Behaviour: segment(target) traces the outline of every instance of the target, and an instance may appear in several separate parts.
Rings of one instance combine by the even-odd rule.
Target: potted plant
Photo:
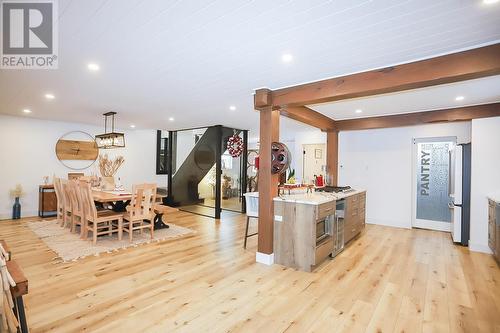
[[[295,184],[296,181],[295,176],[295,169],[289,168],[289,173],[287,179],[287,183],[290,184]]]
[[[14,202],[13,208],[12,219],[20,219],[21,217],[21,208],[20,199],[24,194],[21,184],[17,184],[15,188],[10,190],[10,193],[11,197],[15,199],[15,204]]]

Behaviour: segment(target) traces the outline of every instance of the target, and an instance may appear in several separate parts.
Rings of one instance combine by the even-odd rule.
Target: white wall
[[[489,253],[491,252],[488,247],[488,208],[487,195],[491,193],[500,191],[500,117],[472,120],[472,163],[471,170],[472,174],[471,181],[471,220],[470,241],[469,246],[471,250]]]
[[[435,124],[407,127],[370,130],[341,132],[339,136],[339,185],[349,185],[355,188],[363,188],[367,190],[367,204],[366,209],[367,223],[378,224],[406,228],[411,228],[412,216],[412,164],[413,160],[412,151],[412,138],[448,136],[457,136],[458,143],[470,142],[470,122]]]
[[[292,161],[291,166],[295,171],[296,178],[297,182],[302,182],[303,162],[303,145],[308,144],[326,144],[326,133],[322,132],[318,129],[310,129],[312,130],[296,132],[293,141],[286,141],[284,142],[289,148],[292,154]]]
[[[52,181],[53,175],[66,178],[68,172],[73,172],[61,164],[55,154],[55,144],[62,135],[70,131],[77,130],[85,131],[92,135],[103,133],[103,128],[81,124],[39,120],[26,117],[15,117],[0,115],[0,219],[11,218],[13,200],[9,197],[9,189],[13,188],[18,183],[22,185],[26,195],[21,199],[23,216],[35,216],[38,212],[38,185],[43,183],[43,176],[49,176]],[[111,156],[122,155],[125,159],[125,163],[118,172],[117,176],[121,178],[122,183],[129,189],[133,183],[148,182],[155,182],[162,186],[166,186],[167,179],[165,175],[161,176],[156,176],[156,131],[152,130],[125,131],[126,147],[121,149],[101,150],[101,153],[107,153]],[[97,168],[96,165],[84,171],[87,175],[93,172],[97,173]]]

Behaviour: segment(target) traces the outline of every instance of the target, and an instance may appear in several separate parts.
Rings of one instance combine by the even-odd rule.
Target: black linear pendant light
[[[96,135],[95,137],[97,145],[100,148],[106,149],[119,148],[125,147],[125,141],[123,133],[118,133],[114,132],[114,117],[116,114],[116,112],[108,112],[103,114],[105,118],[105,134]],[[111,132],[107,133],[108,118],[111,117]]]

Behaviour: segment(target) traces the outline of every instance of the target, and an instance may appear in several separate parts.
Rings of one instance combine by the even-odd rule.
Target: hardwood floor
[[[430,231],[398,229],[371,225],[335,259],[327,262],[313,273],[299,272],[276,265],[270,267],[255,263],[256,237],[249,239],[249,248],[243,251],[244,216],[228,217],[220,221],[180,212],[167,220],[197,230],[197,234],[188,238],[146,245],[63,264],[25,225],[23,221],[0,221],[0,237],[6,240],[29,280],[29,293],[26,299],[28,319],[32,332],[282,332],[500,332],[500,270],[490,255],[469,252],[466,248],[452,245],[448,234]]]

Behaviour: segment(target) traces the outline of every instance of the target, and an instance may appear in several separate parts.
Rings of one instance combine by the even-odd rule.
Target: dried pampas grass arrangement
[[[103,177],[113,177],[117,172],[120,167],[121,167],[125,160],[124,160],[123,156],[117,156],[114,160],[110,159],[109,159],[107,154],[103,155],[99,155],[99,166],[100,172]]]
[[[14,198],[19,198],[23,196],[24,196],[25,193],[24,192],[21,184],[17,184],[15,188],[10,190],[9,192],[11,197]]]

